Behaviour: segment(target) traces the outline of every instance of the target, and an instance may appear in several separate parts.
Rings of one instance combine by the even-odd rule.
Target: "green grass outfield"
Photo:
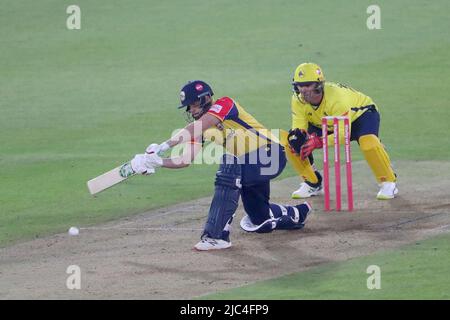
[[[331,299],[335,300],[352,299],[450,299],[450,280],[446,266],[450,265],[450,233],[429,240],[423,241],[391,251],[353,259],[343,262],[324,265],[306,271],[285,276],[276,279],[265,281],[202,297],[199,299],[212,299],[217,300],[226,299],[259,299],[266,300]],[[379,289],[374,288],[374,272],[371,268],[367,274],[368,266],[378,266],[380,274]],[[368,290],[368,281],[372,288]]]
[[[301,61],[315,61],[323,67],[327,79],[349,84],[371,96],[380,105],[382,116],[381,136],[393,159],[428,160],[449,160],[448,129],[450,93],[448,89],[450,40],[447,34],[450,28],[448,1],[377,1],[381,8],[382,30],[369,31],[366,26],[366,9],[373,1],[227,1],[118,1],[76,0],[81,9],[81,30],[66,30],[66,8],[74,1],[58,0],[24,1],[3,0],[0,14],[0,247],[17,241],[64,231],[71,225],[84,226],[106,221],[212,193],[215,166],[196,166],[180,171],[161,170],[152,177],[138,177],[93,198],[87,192],[86,181],[118,165],[144,150],[149,143],[166,140],[174,128],[184,127],[183,117],[177,109],[179,89],[188,79],[201,78],[211,83],[217,95],[229,95],[235,98],[251,113],[269,128],[288,128],[290,123],[290,102],[292,72]],[[294,174],[289,168],[282,177]],[[355,159],[361,158],[355,147]]]

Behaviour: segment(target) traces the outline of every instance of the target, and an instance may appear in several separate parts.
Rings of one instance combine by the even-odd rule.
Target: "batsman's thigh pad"
[[[391,165],[389,157],[377,136],[371,134],[359,137],[359,142],[360,148],[363,153],[366,160],[376,178],[379,183],[387,181],[395,182],[396,178]]]
[[[236,158],[228,154],[223,156],[222,162],[216,174],[215,186],[215,190],[204,231],[204,235],[208,236],[215,239],[222,239],[229,241],[229,233],[228,229],[238,205],[241,185],[241,167]]]

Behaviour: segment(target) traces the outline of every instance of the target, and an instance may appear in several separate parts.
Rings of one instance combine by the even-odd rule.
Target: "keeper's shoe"
[[[194,247],[195,249],[199,251],[218,250],[230,248],[232,244],[230,242],[220,239],[215,239],[207,237],[203,237],[200,242],[197,243]]]
[[[323,193],[323,189],[321,184],[315,187],[308,184],[309,183],[304,182],[300,184],[300,188],[292,193],[292,199],[299,199],[308,198],[313,196],[322,195]]]
[[[395,182],[382,182],[380,185],[380,190],[377,195],[377,199],[380,200],[386,200],[393,199],[398,193],[398,189]]]
[[[292,198],[295,199],[299,199],[308,198],[314,196],[321,195],[323,194],[322,181],[323,180],[321,175],[319,171],[315,171],[318,181],[317,183],[312,183],[308,181],[301,183],[299,189],[293,192],[292,194]]]

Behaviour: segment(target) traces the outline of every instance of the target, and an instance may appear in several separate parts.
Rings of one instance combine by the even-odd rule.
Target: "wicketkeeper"
[[[351,141],[357,141],[364,156],[380,187],[377,198],[382,200],[394,198],[398,191],[396,184],[396,176],[391,166],[389,157],[379,138],[380,115],[377,107],[371,98],[347,86],[338,83],[326,82],[322,69],[315,63],[302,63],[296,68],[292,83],[294,92],[291,100],[292,118],[292,128],[289,133],[287,142],[290,147],[286,154],[289,161],[297,172],[304,180],[299,189],[293,192],[292,198],[305,198],[322,194],[322,178],[319,172],[314,168],[313,150],[322,148],[322,134],[321,119],[325,116],[349,116],[351,124]],[[333,145],[333,124],[328,122],[328,139],[329,145]],[[339,138],[340,144],[344,143],[343,126],[340,126]]]
[[[180,108],[186,108],[186,113],[193,121],[163,144],[152,144],[146,149],[146,154],[136,155],[131,164],[134,171],[140,173],[153,172],[156,167],[175,168],[186,167],[191,163],[207,141],[213,141],[223,146],[226,151],[216,174],[215,190],[201,240],[194,246],[198,251],[230,248],[230,227],[241,196],[246,215],[241,220],[240,225],[245,231],[263,233],[279,229],[302,229],[311,208],[306,202],[296,206],[279,205],[269,202],[270,194],[270,180],[278,176],[286,165],[285,151],[278,138],[265,128],[232,98],[224,97],[214,101],[212,88],[203,81],[196,80],[188,83],[182,88],[180,94],[181,104]],[[183,155],[179,157],[161,158],[161,153],[181,143],[187,144]]]

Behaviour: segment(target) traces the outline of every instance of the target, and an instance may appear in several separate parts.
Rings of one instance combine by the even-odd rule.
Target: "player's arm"
[[[196,140],[208,129],[216,126],[220,123],[231,117],[237,116],[238,111],[232,98],[227,97],[223,97],[215,101],[214,105],[210,107],[208,111],[198,120],[191,123],[164,143],[163,144],[167,149],[181,143],[186,143],[193,140]]]
[[[154,173],[156,168],[163,167],[173,169],[183,168],[189,166],[202,148],[202,143],[197,140],[187,143],[181,156],[166,158],[162,158],[157,152],[153,152],[149,153],[136,155],[131,161],[131,167],[135,173],[141,173],[143,174]]]
[[[291,103],[292,122],[291,129],[293,130],[297,129],[304,130],[306,131],[308,127],[308,120],[306,116],[306,112],[304,106],[298,100],[295,96],[292,96]]]
[[[140,173],[145,173],[147,168],[154,171],[155,168],[162,166],[168,168],[182,168],[189,165],[201,149],[201,143],[203,132],[211,127],[216,126],[222,121],[222,119],[206,112],[200,119],[189,124],[165,142],[161,144],[151,144],[146,150],[146,156],[139,155],[134,158],[131,163],[134,171]],[[161,159],[161,154],[170,148],[182,143],[186,143],[188,145],[184,153],[181,157]]]
[[[195,158],[202,148],[202,143],[197,141],[198,142],[190,142],[185,145],[184,151],[182,155],[178,157],[166,158],[162,158],[162,167],[174,169],[183,168],[189,166]]]
[[[169,147],[173,147],[181,143],[188,143],[194,140],[196,141],[203,133],[205,131],[211,127],[215,126],[221,122],[220,119],[206,112],[200,119],[193,122],[188,125],[165,142]]]
[[[154,162],[148,162],[154,167],[165,165],[169,168],[180,168],[188,165],[193,159],[198,151],[196,147],[192,147],[188,153],[182,157],[181,161],[177,164],[173,163],[175,159],[168,159],[163,161],[159,156],[168,149],[182,143],[190,143],[193,141],[199,142],[205,131],[212,127],[216,127],[220,123],[225,120],[232,110],[236,111],[233,100],[227,97],[225,97],[216,101],[216,103],[203,115],[197,120],[191,123],[174,135],[168,140],[160,145],[156,144],[152,144],[146,149],[146,153],[151,156],[156,155],[158,157],[154,157]]]
[[[301,148],[307,139],[307,135],[308,121],[305,114],[305,109],[295,96],[293,94],[291,101],[292,122],[291,129],[287,136],[287,144],[292,152],[292,153],[296,154],[300,154]]]

